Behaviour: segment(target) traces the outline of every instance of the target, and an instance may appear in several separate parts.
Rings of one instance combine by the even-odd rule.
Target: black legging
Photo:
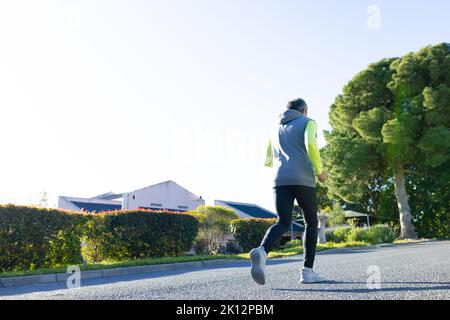
[[[303,211],[304,219],[306,224],[304,250],[305,255],[304,266],[309,268],[313,268],[318,235],[318,222],[317,213],[316,192],[315,188],[297,185],[291,186],[280,186],[274,188],[275,194],[275,203],[278,216],[278,221],[268,229],[261,244],[267,253],[271,250],[275,242],[286,232],[290,229],[294,204],[295,199]]]

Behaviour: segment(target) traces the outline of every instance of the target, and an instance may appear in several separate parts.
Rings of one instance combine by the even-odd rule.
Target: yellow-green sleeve
[[[271,140],[269,140],[269,142],[266,154],[265,166],[269,167],[273,167],[273,154]]]
[[[309,158],[313,166],[316,175],[322,174],[322,165],[319,151],[317,143],[317,123],[313,120],[309,120],[305,132],[305,136],[307,152]]]

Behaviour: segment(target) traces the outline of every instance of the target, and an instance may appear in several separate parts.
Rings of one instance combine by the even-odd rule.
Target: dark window
[[[135,195],[132,196],[133,200],[135,200]]]
[[[179,209],[182,209],[187,210],[188,208],[188,206],[178,206]]]
[[[150,206],[155,207],[162,207],[162,204],[155,203],[151,203]]]

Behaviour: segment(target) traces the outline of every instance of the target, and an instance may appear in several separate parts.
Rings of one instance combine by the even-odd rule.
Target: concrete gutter
[[[354,251],[363,250],[380,249],[378,248],[394,247],[401,246],[418,244],[434,242],[442,242],[439,240],[421,239],[419,240],[412,240],[408,242],[394,243],[389,243],[373,245],[362,246],[348,247],[343,248],[327,249],[316,252],[316,255],[321,254],[345,253],[348,253]]]
[[[248,262],[248,260],[238,259],[219,259],[213,260],[186,262],[167,264],[127,267],[85,271],[81,271],[81,280],[106,278],[126,275],[152,273],[188,269],[198,269],[214,267],[225,267],[240,262]],[[42,284],[66,282],[70,274],[62,273],[56,273],[54,274],[48,274],[28,276],[21,276],[0,278],[0,287],[15,287]],[[404,243],[392,244],[371,245],[365,246],[331,249],[323,250],[316,253],[318,254],[348,253],[354,251],[406,245],[416,244],[428,242],[435,242],[435,240],[418,240]]]
[[[215,260],[198,261],[167,264],[115,268],[98,270],[81,271],[81,280],[106,278],[118,276],[137,274],[154,273],[158,272],[188,269],[198,269],[214,267],[223,267],[238,262],[248,261],[247,260],[235,259],[219,259]],[[66,282],[68,278],[71,274],[63,273],[57,273],[53,274],[49,274],[26,276],[8,277],[0,278],[0,287],[16,287],[43,284]]]

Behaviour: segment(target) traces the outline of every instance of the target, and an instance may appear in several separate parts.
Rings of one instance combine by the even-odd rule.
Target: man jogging
[[[281,114],[277,130],[269,145],[267,152],[266,166],[274,167],[275,175],[274,181],[275,203],[278,219],[277,223],[270,227],[267,231],[260,247],[251,250],[250,254],[251,262],[251,274],[256,283],[265,285],[265,267],[267,256],[276,241],[286,232],[290,229],[294,204],[295,199],[303,211],[306,228],[304,240],[304,265],[300,277],[300,283],[313,283],[326,281],[326,279],[318,275],[313,269],[318,233],[318,222],[314,171],[321,182],[325,182],[328,175],[322,168],[317,142],[317,125],[314,120],[307,118],[308,107],[304,99],[298,99],[288,103],[287,110]]]

